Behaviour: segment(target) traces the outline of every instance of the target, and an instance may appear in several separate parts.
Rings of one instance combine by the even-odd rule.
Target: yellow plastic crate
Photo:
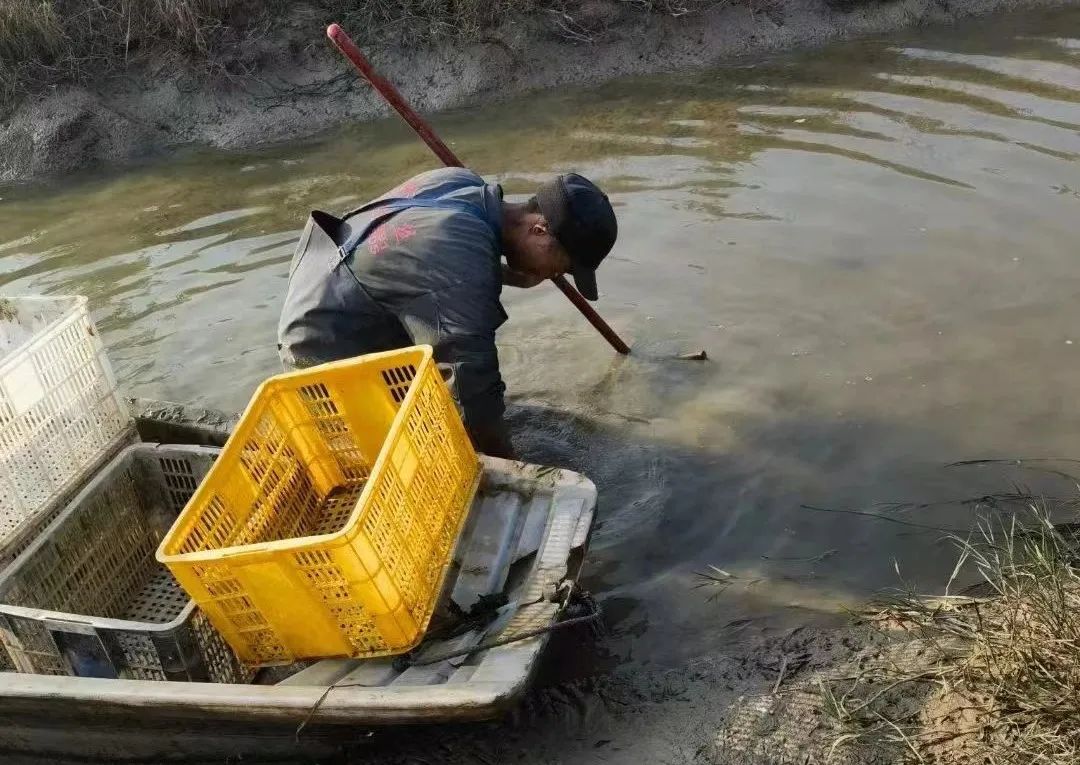
[[[421,642],[480,476],[480,463],[427,345],[324,365],[271,378],[261,385],[215,464],[159,547],[157,555],[245,663],[263,665],[286,663],[305,658],[378,656],[406,652]]]

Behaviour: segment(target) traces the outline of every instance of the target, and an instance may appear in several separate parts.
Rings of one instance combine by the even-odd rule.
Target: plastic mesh
[[[208,448],[139,444],[126,449],[88,485],[0,579],[0,613],[5,614],[9,628],[0,630],[0,636],[15,666],[23,671],[54,674],[90,674],[152,680],[217,678],[219,682],[242,681],[245,672],[196,609],[188,608],[190,600],[168,570],[153,557],[166,521],[175,517],[208,471],[218,450]],[[44,612],[30,616],[11,607],[40,609]],[[125,628],[103,623],[105,619],[126,620]],[[64,622],[78,623],[79,627],[65,628]]]
[[[104,350],[88,314],[85,297],[40,298],[0,297],[0,548],[24,532],[26,525],[85,477],[87,472],[114,449],[131,424],[118,390]]]
[[[452,400],[432,360],[430,348],[420,347],[341,362],[273,378],[263,385],[236,429],[218,464],[161,547],[160,554],[245,661],[260,664],[288,663],[296,659],[340,655],[359,657],[405,652],[419,641],[430,618],[449,559],[479,477],[479,463]],[[319,627],[300,631],[292,621],[302,619]],[[283,541],[290,543],[269,549],[264,544]]]

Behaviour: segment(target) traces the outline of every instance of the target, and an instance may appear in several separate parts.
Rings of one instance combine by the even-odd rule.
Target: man
[[[507,319],[500,302],[501,286],[530,287],[554,276],[569,273],[586,299],[597,300],[595,271],[616,240],[618,223],[604,192],[579,174],[562,175],[542,185],[526,203],[504,202],[501,188],[462,168],[448,168],[420,174],[340,220],[323,212],[313,212],[296,250],[279,327],[279,349],[285,368],[298,368],[416,344],[431,344],[440,367],[451,373],[451,387],[461,407],[467,429],[477,450],[494,456],[513,457],[513,450],[503,418],[505,388],[499,370],[494,332]]]

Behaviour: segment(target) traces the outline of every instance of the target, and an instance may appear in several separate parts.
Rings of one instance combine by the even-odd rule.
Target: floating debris
[[[687,353],[679,355],[676,358],[680,360],[686,360],[703,361],[708,359],[707,353],[704,349],[699,351],[691,353]]]

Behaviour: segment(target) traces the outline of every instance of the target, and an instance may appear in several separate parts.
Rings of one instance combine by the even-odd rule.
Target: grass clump
[[[158,50],[166,60],[178,53],[195,59],[204,58],[234,30],[246,28],[253,20],[265,18],[266,4],[251,0],[1,0],[0,5],[0,96],[11,97],[56,82],[85,80],[108,75],[121,69],[145,50]]]
[[[298,21],[315,41],[323,25],[333,20],[342,21],[363,40],[415,43],[454,38],[473,39],[504,23],[532,14],[546,21],[554,33],[578,42],[598,41],[614,11],[624,8],[645,13],[679,16],[717,4],[721,0],[616,0],[606,5],[590,0],[345,0],[341,2],[314,0],[299,4],[278,0],[0,0],[0,103],[55,83],[91,81],[122,71],[133,62],[151,56],[161,69],[182,61],[198,70],[234,73],[248,69],[240,44],[257,38],[272,37],[281,25]]]
[[[899,629],[920,647],[913,657],[868,667],[854,677],[820,683],[826,709],[843,727],[834,745],[874,742],[893,751],[896,762],[946,762],[961,765],[1073,765],[1080,762],[1080,577],[1076,565],[1080,543],[1075,526],[1051,524],[1051,506],[1029,498],[1010,521],[983,520],[969,538],[955,538],[960,554],[950,586],[965,569],[978,572],[980,597],[948,595],[930,599],[907,592],[876,610],[873,621],[893,634]]]

